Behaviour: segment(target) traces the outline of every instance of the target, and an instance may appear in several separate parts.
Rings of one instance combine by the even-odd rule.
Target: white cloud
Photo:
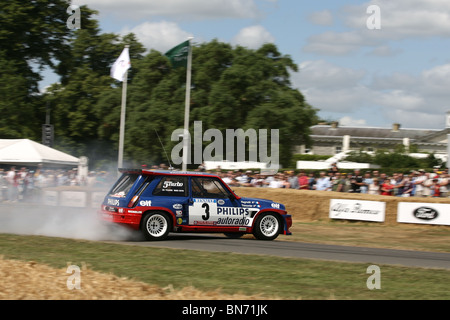
[[[299,64],[299,72],[294,75],[297,86],[301,88],[331,88],[335,89],[353,87],[363,80],[366,74],[365,70],[358,70],[347,68],[339,67],[323,60],[316,60],[314,61],[305,61]]]
[[[391,47],[387,45],[383,45],[376,47],[371,51],[367,54],[369,55],[381,57],[389,57],[394,56],[402,52],[402,50],[400,49],[394,49]]]
[[[232,39],[231,43],[240,45],[252,49],[256,49],[260,47],[266,43],[274,43],[275,39],[263,26],[259,25],[255,25],[241,29],[238,34]]]
[[[292,74],[292,80],[293,86],[299,89],[305,96],[308,102],[313,106],[327,112],[347,113],[352,112],[362,107],[367,106],[368,99],[371,95],[370,89],[360,84],[366,76],[366,71],[340,67],[323,60],[309,61],[302,62],[299,66],[299,72]]]
[[[187,40],[188,37],[193,35],[181,29],[176,23],[164,21],[160,22],[145,22],[130,29],[126,28],[120,32],[121,34],[134,33],[142,44],[148,49],[154,49],[163,53],[180,43]]]
[[[82,5],[86,5],[92,9],[100,11],[100,14],[110,14],[117,18],[121,18],[126,19],[131,18],[138,19],[155,17],[159,16],[174,17],[185,20],[200,19],[233,18],[256,18],[261,14],[256,5],[254,0],[158,0],[129,0],[125,1],[119,0],[74,0],[72,4]]]
[[[313,24],[325,26],[329,26],[333,24],[333,18],[332,13],[328,10],[323,10],[325,11],[316,12],[312,13],[309,17],[309,19]]]
[[[390,56],[393,52],[387,50],[387,42],[409,39],[440,37],[450,38],[450,1],[444,0],[432,0],[428,1],[410,0],[382,1],[373,0],[363,4],[345,6],[342,10],[342,22],[351,29],[340,32],[329,31],[311,36],[307,39],[307,43],[302,50],[306,52],[328,55],[343,55],[354,52],[364,47],[370,47],[375,48],[371,54]],[[380,22],[381,29],[369,30],[367,26],[367,20],[373,15],[365,12],[370,5],[377,5],[380,9]],[[314,14],[320,17],[320,12]]]
[[[299,66],[300,72],[291,74],[293,86],[299,89],[304,94],[307,101],[314,107],[325,113],[342,114],[342,118],[349,123],[362,124],[360,120],[350,120],[345,117],[354,118],[355,113],[362,114],[367,109],[367,113],[373,117],[373,109],[379,110],[376,115],[382,117],[385,122],[392,123],[399,122],[404,127],[427,128],[444,128],[444,115],[450,108],[450,64],[441,65],[428,69],[417,75],[398,73],[383,77],[374,77],[370,78],[364,70],[358,70],[336,66],[323,60],[302,62]],[[367,117],[366,122],[374,120]]]
[[[366,14],[366,9],[371,5],[376,5],[380,8],[381,24],[381,32],[379,32],[383,38],[392,39],[403,39],[409,37],[450,36],[450,2],[446,0],[431,0],[427,1],[413,0],[379,1],[373,0],[361,5],[351,6],[347,6],[345,10],[347,14],[345,22],[349,26],[356,29],[366,26],[366,22],[370,14]]]
[[[364,119],[353,119],[353,118],[349,116],[346,116],[339,119],[339,125],[346,126],[366,126],[366,120]]]

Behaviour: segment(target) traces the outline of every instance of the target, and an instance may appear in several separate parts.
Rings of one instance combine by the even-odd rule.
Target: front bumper
[[[282,216],[284,220],[284,227],[283,234],[286,235],[292,235],[291,231],[290,233],[290,229],[292,226],[292,216],[287,214],[286,215],[282,215]]]

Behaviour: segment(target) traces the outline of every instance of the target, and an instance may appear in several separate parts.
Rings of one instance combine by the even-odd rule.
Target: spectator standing
[[[283,181],[279,179],[280,178],[276,175],[272,177],[274,178],[270,180],[268,187],[271,188],[282,188],[283,186]]]
[[[379,184],[382,185],[387,178],[387,177],[386,173],[381,173],[380,172],[379,177],[378,181],[379,179]]]
[[[338,186],[336,191],[339,192],[349,192],[349,191],[351,187],[351,183],[352,173],[348,173],[347,175],[343,174],[341,175],[341,179]]]
[[[308,178],[308,182],[309,190],[311,190],[315,189],[316,180],[315,175],[314,173],[309,173]]]
[[[338,191],[339,187],[343,181],[343,180],[340,173],[338,172],[336,172],[332,181],[332,191]]]
[[[380,195],[381,193],[380,185],[379,182],[378,178],[373,178],[371,182],[368,186],[368,188],[367,193],[373,195]]]
[[[338,169],[337,164],[335,161],[333,164],[332,162],[330,169],[329,168],[329,173],[333,173],[334,176],[338,171],[339,173],[339,167]]]
[[[430,195],[433,197],[439,197],[441,196],[439,179],[435,177],[435,178],[432,179],[432,182],[430,186]]]
[[[295,171],[291,171],[289,174],[289,178],[290,188],[295,189],[299,189],[299,182],[297,177],[294,172]]]
[[[4,169],[0,168],[0,201],[6,201],[7,199],[7,192],[8,188],[7,183],[4,172]]]
[[[351,178],[351,186],[349,192],[354,193],[360,193],[361,191],[361,187],[363,184],[363,178],[360,173],[360,171],[361,170],[357,169],[353,171],[355,172],[354,173]]]
[[[414,185],[409,176],[405,176],[402,183],[402,192],[399,196],[405,197],[409,197],[412,196],[414,187]]]
[[[368,193],[369,184],[370,186],[373,183],[373,179],[370,172],[365,172],[363,180],[363,184],[361,186],[361,193]]]
[[[381,195],[392,196],[393,194],[393,190],[394,186],[391,183],[391,179],[387,178],[386,178],[381,186]]]
[[[444,173],[441,174],[440,184],[441,186],[440,192],[442,197],[447,197],[448,193],[448,187],[449,183],[448,174],[444,172]]]
[[[331,189],[331,183],[330,179],[326,174],[324,171],[321,171],[319,175],[319,177],[316,182],[315,189],[315,190],[322,191],[330,191]]]
[[[421,168],[415,180],[414,178],[415,192],[415,196],[421,197],[426,195],[424,193],[425,187],[424,189],[424,184],[427,179],[427,177],[424,170],[422,169]]]
[[[308,190],[309,188],[308,182],[308,178],[305,173],[304,171],[300,171],[300,172],[297,177],[298,177],[298,181],[299,189],[302,190]]]
[[[18,192],[18,186],[16,170],[14,166],[12,166],[6,175],[6,179],[8,188],[8,201],[15,201],[17,200]]]

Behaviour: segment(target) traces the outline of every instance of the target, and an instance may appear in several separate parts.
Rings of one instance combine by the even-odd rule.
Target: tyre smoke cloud
[[[0,233],[6,233],[22,235],[34,235],[100,241],[114,241],[135,240],[139,240],[139,234],[132,230],[102,221],[97,216],[96,209],[89,208],[54,207],[41,205],[29,204],[8,203],[0,205]]]

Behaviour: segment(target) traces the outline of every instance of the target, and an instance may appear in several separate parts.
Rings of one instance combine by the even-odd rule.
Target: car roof
[[[147,169],[143,169],[123,168],[119,168],[119,172],[123,173],[127,173],[147,175],[152,176],[150,175],[155,175],[163,176],[161,175],[186,176],[199,176],[216,177],[220,179],[219,175],[208,173],[203,172],[181,171],[159,170]],[[238,199],[242,198],[236,194],[235,193],[227,184],[225,184],[226,188]]]
[[[215,174],[202,172],[190,171],[181,171],[161,170],[147,169],[125,168],[119,168],[119,172],[124,173],[131,173],[147,175],[184,175],[191,176],[189,175],[202,176],[210,176],[217,177],[217,175]]]

